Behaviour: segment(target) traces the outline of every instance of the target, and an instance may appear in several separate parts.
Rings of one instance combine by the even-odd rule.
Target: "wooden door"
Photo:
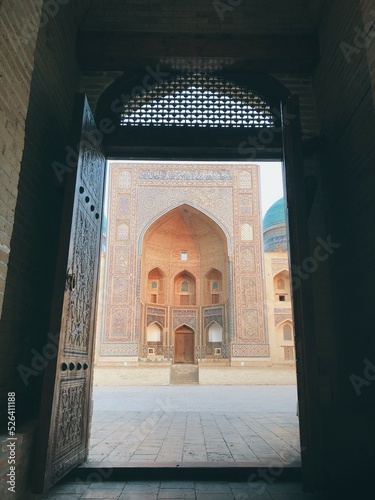
[[[183,326],[175,331],[174,359],[174,363],[194,363],[194,332],[190,327]]]
[[[77,153],[76,166],[68,165],[64,176],[65,186],[63,216],[61,227],[59,252],[50,324],[51,333],[58,332],[58,354],[55,360],[49,362],[45,371],[33,480],[33,491],[45,492],[71,470],[87,458],[88,450],[89,427],[91,416],[91,400],[93,357],[93,338],[95,315],[97,278],[99,259],[105,168],[105,159],[100,146],[100,133],[97,129],[85,96],[79,93],[76,100],[74,128],[72,142]]]

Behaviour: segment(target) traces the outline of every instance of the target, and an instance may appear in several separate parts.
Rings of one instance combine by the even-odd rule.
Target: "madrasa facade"
[[[103,238],[97,324],[96,367],[135,366],[146,363],[175,364],[205,364],[219,366],[244,366],[294,363],[294,342],[284,200],[278,200],[266,213],[263,222],[261,216],[259,165],[243,163],[129,161],[108,163],[108,216]]]

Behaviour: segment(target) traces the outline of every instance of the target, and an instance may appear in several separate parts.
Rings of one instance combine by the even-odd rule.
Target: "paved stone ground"
[[[302,486],[298,483],[281,483],[263,480],[259,482],[202,482],[186,481],[120,482],[64,482],[54,487],[50,493],[45,495],[33,495],[31,499],[58,500],[71,500],[90,499],[113,500],[176,500],[180,499],[191,500],[315,500],[357,499],[355,497],[350,497],[331,495],[302,493]],[[366,500],[374,497],[360,496],[361,500]]]
[[[87,466],[117,465],[138,462],[246,462],[263,463],[278,462],[300,464],[300,454],[298,420],[296,413],[296,386],[244,386],[240,387],[222,386],[178,386],[144,387],[94,387],[94,407],[89,459]]]

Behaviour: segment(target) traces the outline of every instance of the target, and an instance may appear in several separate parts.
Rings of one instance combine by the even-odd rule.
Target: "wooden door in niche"
[[[175,330],[174,360],[175,363],[188,364],[194,364],[194,330],[185,325],[184,325]]]

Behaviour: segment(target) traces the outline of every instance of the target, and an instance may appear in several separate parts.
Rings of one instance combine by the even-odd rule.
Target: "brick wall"
[[[0,355],[2,398],[9,389],[17,393],[18,406],[17,411],[19,423],[37,412],[42,375],[41,362],[35,360],[41,353],[47,337],[60,219],[62,184],[58,182],[51,167],[53,160],[62,160],[71,128],[74,95],[78,87],[79,73],[75,58],[75,35],[78,23],[88,2],[72,2],[59,6],[58,10],[42,9],[41,24],[36,46],[34,71],[31,42],[15,47],[8,37],[13,37],[12,20],[18,31],[20,21],[33,19],[33,12],[27,10],[30,2],[3,2],[2,11],[2,23],[8,23],[5,27],[6,45],[5,53],[6,61],[4,76],[7,93],[1,92],[2,105],[5,110],[4,122],[5,130],[0,136],[5,143],[2,147],[4,158],[1,166],[5,168],[2,200],[7,202],[6,222],[2,222],[2,241],[5,259],[8,266],[1,321],[2,328]],[[29,372],[22,378],[19,372],[20,364]],[[8,18],[3,15],[6,5],[8,9]],[[1,402],[1,412],[5,411],[5,403]]]
[[[17,196],[19,174],[24,144],[25,122],[29,101],[30,85],[33,67],[35,46],[42,3],[42,0],[38,0],[32,3],[22,0],[15,1],[9,0],[3,0],[0,5],[1,10],[0,25],[0,80],[1,84],[0,103],[0,173],[1,177],[0,194],[0,313],[2,308],[12,232],[12,226]]]

